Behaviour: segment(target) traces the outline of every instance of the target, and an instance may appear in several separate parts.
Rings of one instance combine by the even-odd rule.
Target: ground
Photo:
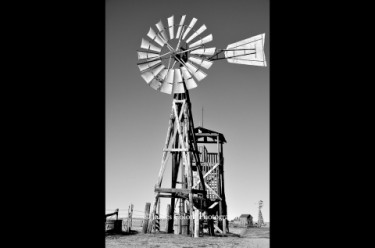
[[[128,234],[106,235],[106,248],[122,248],[127,247],[132,248],[141,247],[154,248],[158,247],[163,248],[163,247],[170,248],[174,247],[185,248],[194,248],[198,247],[213,248],[215,247],[226,248],[238,247],[243,248],[269,248],[269,227],[255,228],[238,228],[232,227],[227,237],[222,237],[218,236],[214,237],[206,236],[198,238],[194,238],[187,236],[162,233],[154,234],[144,234],[140,232],[140,230],[133,231],[132,234]]]

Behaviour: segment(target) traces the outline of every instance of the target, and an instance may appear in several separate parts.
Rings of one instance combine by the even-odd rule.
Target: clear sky
[[[190,91],[195,126],[199,126],[201,119],[201,108],[204,107],[204,127],[223,133],[228,143],[224,143],[225,173],[225,187],[228,209],[229,220],[244,213],[249,213],[257,220],[258,212],[256,203],[262,199],[264,203],[262,212],[265,222],[269,221],[269,86],[269,67],[270,63],[269,42],[269,1],[261,0],[233,0],[229,1],[207,0],[161,0],[157,1],[145,0],[106,0],[106,7],[106,192],[106,208],[108,212],[120,208],[120,216],[124,216],[130,203],[134,203],[134,209],[143,211],[146,202],[152,202],[154,197],[154,187],[160,167],[163,147],[166,135],[173,96],[155,91],[141,78],[137,63],[137,50],[140,49],[141,39],[146,37],[150,27],[156,30],[155,24],[161,19],[165,25],[168,17],[174,15],[175,22],[179,22],[181,15],[187,14],[185,24],[194,17],[198,19],[196,26],[206,25],[207,29],[204,34],[213,34],[213,41],[209,43],[210,47],[225,48],[230,44],[265,32],[265,53],[268,67],[263,67],[235,64],[231,64],[224,60],[215,61],[212,67],[204,71],[209,75],[198,83],[198,87]],[[166,169],[163,184],[170,186],[171,171]],[[161,214],[165,213],[166,199],[161,206]]]

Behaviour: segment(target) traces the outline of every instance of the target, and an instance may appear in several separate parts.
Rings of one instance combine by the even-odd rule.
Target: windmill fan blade
[[[199,81],[200,81],[206,77],[208,75],[206,74],[202,71],[197,68],[189,62],[186,62],[185,64],[189,72],[191,72],[195,78]]]
[[[168,18],[168,23],[169,29],[170,39],[174,39],[174,16],[172,16]]]
[[[165,42],[166,40],[166,43],[169,39],[166,31],[165,30],[164,26],[161,20],[156,24],[156,25],[162,36]]]
[[[231,51],[225,51],[224,55],[229,63],[243,64],[259,66],[267,66],[264,51],[264,46],[265,34],[259,34],[261,35],[254,36],[250,38],[228,45],[226,49]]]
[[[163,47],[165,43],[157,34],[150,26],[150,29],[148,33],[147,34],[147,35],[149,38],[157,43],[162,47]]]
[[[188,43],[192,40],[197,36],[199,35],[207,29],[207,27],[203,24],[199,29],[186,40],[186,43]]]
[[[195,18],[193,18],[190,23],[183,35],[182,39],[184,40],[187,35],[194,26],[197,21],[197,19]]]
[[[197,87],[197,85],[195,81],[189,72],[185,67],[181,67],[181,69],[182,75],[185,81],[186,88],[189,90],[193,88]]]
[[[154,90],[158,90],[160,88],[161,84],[161,82],[154,79],[155,80],[152,80],[150,84],[149,84],[151,88],[156,89]]]
[[[141,75],[148,85],[165,67],[163,64],[160,64],[160,65],[156,67],[150,71],[145,72],[142,74]]]
[[[150,87],[156,90],[157,90],[161,87],[162,83],[164,80],[166,76],[168,71],[167,69],[163,69],[151,82],[149,85],[150,85]]]
[[[190,52],[190,54],[195,54],[209,56],[214,55],[214,54],[216,50],[216,48],[214,47],[212,48],[206,48],[196,49]]]
[[[213,38],[212,34],[210,34],[205,37],[197,41],[190,45],[189,44],[189,48],[195,47],[201,45],[202,45],[209,42],[213,40]]]
[[[147,52],[137,51],[138,55],[138,59],[151,59],[159,56],[159,54],[157,53],[151,53]]]
[[[165,82],[172,84],[174,81],[174,69],[169,69],[169,70],[166,77]]]
[[[212,66],[213,62],[206,60],[205,59],[192,56],[189,56],[188,60],[191,61],[196,64],[206,69],[208,69]]]
[[[154,45],[147,40],[142,38],[141,47],[141,48],[154,51],[159,52],[161,52],[161,48],[155,45]]]
[[[152,61],[148,63],[143,64],[139,64],[138,66],[141,72],[142,72],[150,68],[151,68],[156,65],[161,63],[161,60],[155,60],[157,61]]]
[[[183,15],[181,18],[180,22],[176,35],[176,39],[179,39],[181,34],[182,27],[184,23],[186,16],[187,15]]]
[[[170,69],[167,73],[166,77],[160,89],[160,91],[164,93],[171,94],[172,92],[174,77],[174,70],[172,69]]]
[[[184,93],[185,91],[184,89],[182,77],[180,69],[175,69],[174,72],[174,78],[173,91],[174,95],[176,93]]]

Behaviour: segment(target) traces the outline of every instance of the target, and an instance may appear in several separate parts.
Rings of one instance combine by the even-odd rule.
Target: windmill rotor
[[[184,93],[185,89],[189,90],[197,87],[199,82],[203,80],[207,75],[206,70],[210,69],[215,60],[225,59],[230,63],[260,66],[266,66],[266,62],[264,52],[264,44],[265,34],[257,35],[228,45],[226,49],[219,49],[206,45],[213,40],[213,34],[207,34],[207,28],[205,24],[197,25],[198,18],[192,18],[189,23],[186,19],[186,15],[182,15],[179,22],[176,23],[173,15],[167,18],[167,22],[161,20],[155,24],[156,28],[150,27],[146,38],[142,38],[140,48],[143,50],[138,50],[138,66],[142,77],[150,87],[156,90],[167,94]],[[167,23],[167,27],[163,24]]]

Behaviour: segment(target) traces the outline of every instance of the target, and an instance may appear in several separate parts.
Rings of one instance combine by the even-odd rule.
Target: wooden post
[[[199,238],[199,211],[197,208],[194,213],[195,217],[194,224],[195,228],[194,226],[194,238]]]
[[[157,209],[157,218],[155,218],[155,231],[160,232],[160,220],[161,222],[160,217],[160,198],[158,198]]]
[[[190,192],[189,195],[189,206],[190,230],[190,235],[194,235],[193,229],[194,231],[193,214],[193,195],[191,191],[192,190],[193,182],[193,177],[191,161],[189,152],[187,152],[185,155],[187,170],[188,176],[187,174],[188,188]],[[187,140],[189,140],[189,121],[190,121],[188,117],[187,108],[185,108],[184,111],[184,123],[185,121],[184,129]],[[189,141],[184,145],[186,145],[185,147],[188,151],[190,150],[190,146]]]
[[[145,214],[143,224],[143,230],[142,228],[143,233],[147,233],[148,226],[149,220],[150,209],[151,203],[146,203],[145,208]]]
[[[217,185],[216,184],[217,190],[217,194],[221,197],[220,187],[221,187],[220,177],[221,171],[220,151],[219,141],[221,135],[217,134],[217,155],[216,157],[217,161],[215,162],[219,163],[219,165],[217,169],[216,179]],[[219,214],[218,225],[220,228],[220,225],[219,224],[222,217],[222,201],[220,201],[219,204]]]
[[[226,226],[227,223],[226,222],[227,220],[225,215],[224,218],[222,220],[223,234],[226,234],[227,228],[227,224]]]
[[[128,211],[127,226],[127,232],[130,232],[131,231],[132,221],[133,205],[132,203],[131,205],[129,205]]]
[[[160,219],[160,198],[158,198],[158,211],[157,211],[159,219]]]
[[[168,234],[169,232],[169,226],[170,212],[170,207],[171,207],[169,203],[167,206],[166,216],[167,215],[165,230]]]

